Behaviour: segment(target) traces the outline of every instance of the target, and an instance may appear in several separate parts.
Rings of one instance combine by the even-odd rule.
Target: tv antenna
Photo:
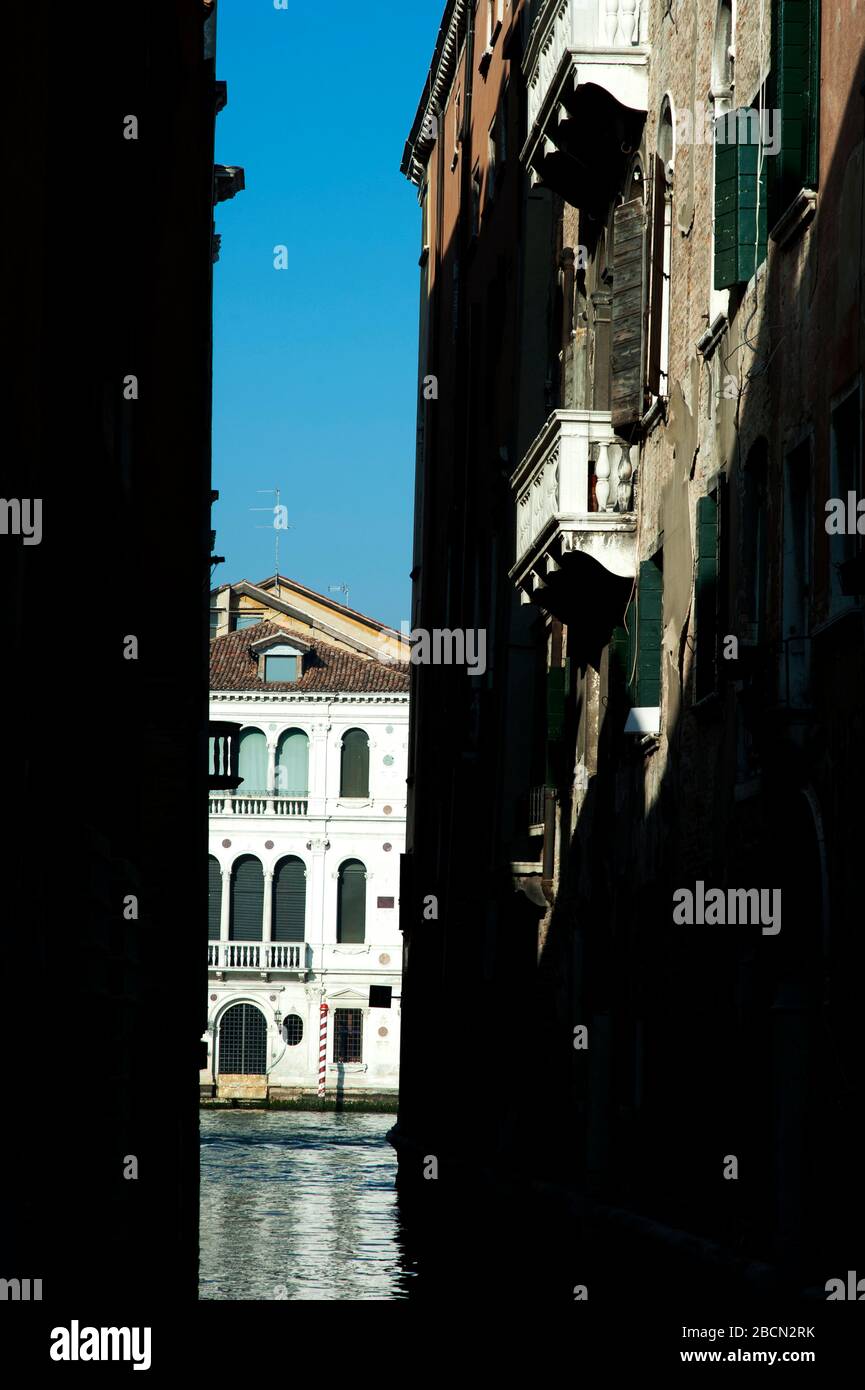
[[[341,584],[328,586],[330,592],[339,592],[344,594],[344,606],[348,607],[349,586],[345,583]]]
[[[280,504],[280,491],[278,487],[273,489],[258,489],[257,493],[261,494],[266,493],[275,496],[275,505],[271,507],[262,507],[250,508],[250,510],[269,512],[273,519],[269,526],[257,526],[256,529],[273,529],[275,533],[275,578],[278,590],[279,573],[279,543],[280,531],[294,528],[287,523],[287,509]]]

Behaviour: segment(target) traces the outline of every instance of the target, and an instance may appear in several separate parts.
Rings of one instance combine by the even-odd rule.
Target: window
[[[712,86],[711,95],[715,104],[715,116],[729,109],[734,86],[734,40],[732,6],[731,0],[719,0],[714,39],[712,65]]]
[[[740,628],[742,639],[753,646],[761,643],[765,637],[766,594],[768,581],[767,556],[767,441],[759,438],[750,449],[745,468],[741,524],[743,569],[744,577]]]
[[[298,729],[290,729],[281,734],[277,745],[275,771],[275,788],[279,793],[290,796],[306,798],[308,791],[308,756],[309,742],[306,733]]]
[[[480,224],[481,179],[479,166],[476,165],[472,175],[471,192],[471,238],[477,238],[479,234]]]
[[[259,860],[254,855],[243,855],[235,863],[232,870],[230,896],[230,920],[229,939],[236,942],[257,942],[262,940],[264,889],[263,869]]]
[[[292,655],[283,655],[266,655],[264,659],[264,680],[269,681],[296,681],[297,675],[298,656]]]
[[[772,72],[770,106],[781,113],[780,151],[771,161],[770,193],[773,225],[783,213],[803,187],[816,189],[818,175],[819,63],[820,0],[772,0]]]
[[[334,1012],[333,1050],[332,1056],[334,1063],[362,1063],[362,1010],[337,1008]]]
[[[357,860],[348,860],[340,866],[338,877],[337,912],[337,943],[342,944],[363,944],[365,936],[366,896],[366,870],[364,864]]]
[[[641,166],[635,162],[627,179],[624,201],[614,208],[612,223],[613,286],[611,308],[611,340],[614,345],[610,361],[612,427],[615,431],[630,434],[643,416],[645,407],[646,362],[645,345],[645,260],[646,256],[644,187]]]
[[[860,388],[858,382],[832,409],[830,427],[830,467],[831,497],[843,500],[846,515],[849,492],[855,494],[857,503],[861,495],[862,477],[862,424]],[[835,612],[847,606],[856,581],[851,579],[845,584],[840,566],[849,566],[856,558],[860,548],[858,534],[829,534],[829,545],[831,609]]]
[[[303,1020],[299,1015],[291,1014],[284,1019],[282,1029],[284,1041],[287,1045],[293,1047],[299,1045],[302,1040],[304,1031]]]
[[[217,635],[221,613],[219,609],[210,609],[210,637],[213,638]]]
[[[767,169],[771,161],[763,146],[758,106],[730,111],[715,121],[714,270],[714,286],[715,290],[750,281],[767,256]]]
[[[267,769],[268,763],[266,739],[264,733],[256,729],[245,729],[240,733],[238,761],[238,775],[241,780],[238,792],[242,795],[253,793],[264,793],[267,789]]]
[[[254,612],[239,612],[234,615],[234,631],[246,630],[262,621],[263,614]]]
[[[295,856],[288,856],[279,861],[274,871],[272,891],[272,940],[277,943],[302,943],[305,938],[306,870],[302,860]]]
[[[369,741],[365,731],[358,729],[351,729],[344,734],[342,739],[340,796],[351,798],[369,797]]]
[[[615,629],[610,646],[610,684],[613,691],[626,694],[628,703],[636,707],[659,708],[661,701],[661,663],[663,624],[663,558],[660,550],[653,558],[640,564],[638,579],[626,612],[624,623]]]
[[[719,480],[716,489],[706,496],[698,498],[696,513],[696,547],[695,596],[694,605],[696,633],[695,662],[695,700],[700,701],[716,691],[718,686],[719,641],[722,627],[721,612],[722,587],[721,564],[723,480]]]
[[[788,454],[785,464],[784,491],[782,625],[780,684],[782,699],[794,706],[804,705],[808,699],[810,666],[807,636],[808,631],[812,541],[811,530],[811,442],[807,439]]]
[[[208,940],[217,942],[220,938],[221,911],[222,901],[222,872],[218,861],[212,854],[208,859]]]
[[[241,1003],[232,1006],[223,1014],[219,1031],[219,1072],[223,1075],[266,1075],[267,1027],[263,1013],[252,1004]]]
[[[674,151],[672,111],[669,100],[665,99],[659,123],[657,147],[654,163],[652,222],[651,269],[648,367],[648,386],[655,396],[668,397],[670,393],[669,370],[669,330],[672,244],[672,184]]]

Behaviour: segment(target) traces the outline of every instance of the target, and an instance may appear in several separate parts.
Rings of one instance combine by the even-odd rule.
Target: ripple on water
[[[394,1116],[293,1112],[218,1111],[201,1113],[201,1223],[200,1298],[210,1300],[305,1300],[400,1299],[409,1274],[401,1258],[395,1189],[396,1155],[385,1138]]]

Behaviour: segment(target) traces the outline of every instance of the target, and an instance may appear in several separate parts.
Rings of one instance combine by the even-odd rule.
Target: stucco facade
[[[277,650],[297,642],[307,665],[296,683],[262,682],[261,689],[211,688],[210,720],[240,726],[242,783],[234,790],[209,793],[211,910],[208,967],[207,1065],[200,1078],[206,1095],[285,1098],[316,1094],[319,1083],[320,1007],[327,1004],[327,1094],[395,1094],[398,1082],[401,952],[398,916],[400,857],[404,848],[408,683],[399,668],[323,640],[307,651],[301,621],[261,610],[261,622],[212,641],[212,682],[230,686],[239,648],[244,659],[263,631],[274,636]],[[255,1066],[223,1043],[226,1015],[240,1004],[253,1004]],[[340,906],[346,865],[363,880],[350,929]],[[347,785],[344,750],[350,738],[362,748],[364,762],[359,781]],[[245,865],[252,917],[234,902],[239,865]],[[282,907],[278,883],[282,866],[290,865],[294,907]],[[391,988],[390,1004],[370,1003],[370,985]],[[347,1051],[337,1030],[348,1026],[353,1034]],[[291,768],[280,760],[288,738],[291,742]],[[301,689],[314,662],[315,688]],[[251,659],[247,668],[255,682],[258,663]],[[338,653],[352,651],[348,667]],[[338,688],[362,682],[363,690]],[[220,661],[223,647],[231,664]]]

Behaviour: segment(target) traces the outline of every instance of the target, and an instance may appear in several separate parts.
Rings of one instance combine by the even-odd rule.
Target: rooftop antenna
[[[342,584],[328,586],[330,592],[339,592],[345,595],[344,606],[348,607],[349,586],[344,583]]]
[[[293,529],[287,521],[287,509],[280,504],[280,490],[278,487],[273,489],[258,489],[257,493],[261,494],[266,493],[275,496],[275,506],[269,507],[252,508],[249,510],[269,512],[274,520],[266,526],[257,526],[256,529],[273,529],[275,534],[275,575],[276,597],[279,598],[279,539],[281,530]]]

